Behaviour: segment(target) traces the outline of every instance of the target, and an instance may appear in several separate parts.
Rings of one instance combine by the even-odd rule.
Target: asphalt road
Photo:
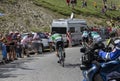
[[[56,57],[54,52],[50,53],[49,52],[41,55],[34,55],[30,57],[20,59],[15,61],[8,64],[2,65],[0,65],[0,81],[82,81],[83,78],[82,75],[81,71],[79,67],[80,63],[79,59],[81,54],[80,53],[80,48],[79,46],[77,47],[67,48],[65,49],[67,56],[66,54],[65,67],[60,66],[57,62],[58,58]]]

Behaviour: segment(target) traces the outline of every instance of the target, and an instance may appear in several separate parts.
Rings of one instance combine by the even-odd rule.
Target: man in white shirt
[[[30,56],[28,52],[28,48],[29,46],[32,42],[33,38],[32,37],[32,33],[28,33],[27,36],[24,37],[21,41],[21,43],[23,47],[23,52],[24,50],[28,58]]]

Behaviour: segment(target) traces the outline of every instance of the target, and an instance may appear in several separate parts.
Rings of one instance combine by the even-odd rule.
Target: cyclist
[[[102,39],[100,35],[96,32],[91,32],[92,39],[93,43],[97,43],[99,40],[99,42],[103,40]]]
[[[88,43],[89,39],[88,38],[89,34],[87,30],[88,29],[85,29],[82,34],[82,42],[83,48],[86,44],[88,47]]]
[[[62,46],[64,53],[64,58],[65,56],[64,44],[63,39],[61,34],[58,33],[57,34],[54,30],[51,34],[50,38],[51,42],[55,43],[56,47],[56,56],[59,57],[58,50],[60,44],[62,44]],[[59,64],[59,61],[58,62]]]

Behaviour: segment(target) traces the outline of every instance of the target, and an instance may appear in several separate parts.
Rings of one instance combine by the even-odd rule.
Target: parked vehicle
[[[49,39],[47,35],[42,32],[39,32],[38,34],[39,36],[39,40],[35,41],[40,44],[39,45],[38,48],[39,46],[38,51],[40,53],[42,53],[46,50],[50,50],[50,47],[48,41]],[[34,53],[35,52],[32,45],[34,44],[30,44],[28,45],[29,49],[29,53]],[[23,33],[22,35],[22,39],[24,36],[27,36],[27,33]],[[55,50],[55,46],[53,44],[53,52]],[[33,31],[32,35],[34,36],[35,33]]]
[[[47,35],[41,32],[39,32],[39,36],[41,40],[42,50],[42,51],[46,51],[44,50],[49,49],[50,51],[49,41],[48,43],[49,37]],[[53,50],[55,50],[55,46],[53,44]]]
[[[71,44],[74,45],[80,44],[80,42],[82,38],[81,39],[82,32],[84,28],[87,28],[87,24],[85,20],[81,19],[76,19],[72,18],[74,19],[55,19],[57,20],[54,19],[52,23],[50,28],[51,32],[56,31],[58,33],[62,34],[64,41],[64,43],[67,47],[69,43],[69,40],[67,39],[67,35],[66,35],[69,30],[71,33]]]
[[[98,56],[97,50],[99,50],[99,48],[95,49],[89,49],[81,48],[81,52],[85,53],[82,55],[81,62],[82,62],[80,66],[80,68],[82,71],[84,79],[83,81],[120,81],[120,76],[119,78],[120,74],[120,67],[119,69],[120,65],[120,60],[118,59],[110,61],[107,61],[103,59]],[[108,77],[112,75],[110,74],[112,74],[115,73],[114,76],[111,77],[115,77],[110,79]],[[109,49],[108,47],[106,50],[108,51],[107,49]]]

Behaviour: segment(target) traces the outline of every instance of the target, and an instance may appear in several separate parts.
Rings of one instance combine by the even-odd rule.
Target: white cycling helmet
[[[116,44],[120,43],[120,39],[118,39],[114,41],[114,44]]]
[[[120,39],[118,39],[114,41],[114,45],[115,44],[117,48],[120,48]]]

